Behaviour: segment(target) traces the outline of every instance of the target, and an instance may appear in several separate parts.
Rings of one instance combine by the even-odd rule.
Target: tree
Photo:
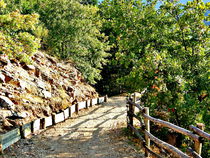
[[[80,3],[86,5],[98,5],[98,0],[81,0]]]
[[[17,3],[16,6],[21,9],[23,13],[31,13],[36,12],[40,14],[40,20],[49,31],[48,38],[44,41],[45,47],[51,55],[55,55],[64,60],[71,60],[75,65],[83,74],[84,78],[90,83],[93,84],[102,77],[101,76],[100,73],[103,65],[108,61],[105,58],[109,55],[104,51],[109,48],[106,42],[106,38],[104,34],[100,33],[101,23],[100,17],[98,13],[98,7],[91,5],[83,5],[78,2],[80,1],[72,0],[74,1],[64,0],[13,0],[14,2],[9,4]]]
[[[141,91],[147,87],[147,91],[143,99],[146,106],[150,107],[152,115],[157,116],[183,127],[187,128],[189,124],[197,122],[205,122],[208,132],[210,129],[208,104],[209,106],[209,80],[208,76],[209,70],[209,66],[208,62],[209,58],[209,26],[205,25],[204,21],[208,21],[209,16],[203,16],[210,7],[210,3],[204,4],[201,0],[189,2],[185,5],[177,2],[172,2],[164,1],[159,9],[155,9],[156,1],[150,1],[143,3],[137,0],[130,1],[122,0],[106,0],[101,5],[102,17],[106,19],[103,26],[104,32],[108,34],[110,43],[114,45],[115,50],[113,50],[112,59],[110,66],[110,70],[118,67],[122,68],[117,75],[118,83],[122,85],[127,92]]]
[[[84,77],[91,83],[94,84],[96,79],[100,79],[100,73],[102,65],[106,63],[105,59],[108,55],[105,51],[108,47],[105,41],[105,36],[99,32],[101,25],[100,18],[97,13],[99,9],[95,6],[90,6],[82,5],[75,1],[61,0],[63,1],[54,0],[47,3],[40,8],[41,19],[45,24],[49,31],[48,44],[52,54],[56,54],[58,56],[63,59],[71,59],[75,64],[78,69],[82,72]],[[41,13],[41,11],[42,10],[45,12]]]
[[[146,46],[151,43],[150,34],[155,28],[151,26],[147,26],[151,24],[150,20],[155,20],[156,16],[155,3],[151,3],[145,4],[138,0],[127,1],[125,0],[104,0],[100,6],[101,15],[105,20],[103,24],[102,32],[109,36],[109,41],[112,46],[110,53],[112,55],[109,59],[109,63],[105,67],[102,72],[103,80],[99,81],[97,87],[102,87],[104,84],[104,88],[101,90],[105,93],[118,94],[123,91],[133,91],[136,87],[135,83],[139,83],[140,81],[138,78],[130,84],[131,83],[121,80],[129,74],[137,61],[144,55]]]
[[[104,25],[105,30],[110,29],[109,39],[118,50],[114,53],[113,59],[115,63],[124,65],[125,71],[121,72],[123,75],[118,80],[125,86],[128,91],[143,90],[146,86],[148,89],[148,95],[147,102],[150,106],[155,105],[154,109],[157,109],[164,105],[174,108],[182,107],[181,104],[186,106],[186,102],[191,106],[204,107],[208,104],[202,96],[208,96],[208,70],[207,66],[209,46],[209,40],[208,35],[209,27],[204,24],[205,17],[204,14],[210,5],[199,1],[189,2],[185,5],[175,2],[165,2],[159,9],[155,9],[156,2],[149,2],[144,4],[138,1],[109,0],[102,3],[102,15],[107,20]],[[175,119],[179,125],[187,122],[185,121],[181,122]],[[183,113],[183,118],[194,117],[191,115],[185,116]],[[130,71],[126,76],[123,73],[128,70]],[[167,98],[165,103],[162,97]],[[183,109],[184,108],[180,108],[180,114]],[[191,118],[190,120],[195,120]]]
[[[30,62],[29,58],[33,53],[37,51],[40,46],[40,41],[43,35],[46,35],[47,31],[41,26],[39,24],[39,15],[34,13],[35,14],[31,14],[25,15],[21,14],[19,10],[7,13],[3,13],[5,8],[6,8],[6,4],[5,2],[1,0],[0,3],[0,44],[1,42],[0,49],[0,53],[2,54],[6,54],[11,57],[15,57],[24,62]]]

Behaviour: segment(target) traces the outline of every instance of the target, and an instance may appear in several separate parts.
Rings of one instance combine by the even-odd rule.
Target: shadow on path
[[[108,103],[104,103],[101,105],[97,105],[93,107],[88,110],[84,110],[79,112],[79,116],[73,116],[73,118],[65,121],[65,122],[56,125],[45,131],[39,135],[34,136],[30,139],[22,140],[12,147],[8,148],[5,152],[4,158],[12,158],[14,157],[23,158],[65,158],[128,158],[143,157],[141,153],[136,152],[135,149],[130,146],[123,140],[121,141],[112,139],[109,135],[113,135],[112,131],[119,126],[125,127],[126,116],[126,112],[125,97],[114,97],[110,98]]]

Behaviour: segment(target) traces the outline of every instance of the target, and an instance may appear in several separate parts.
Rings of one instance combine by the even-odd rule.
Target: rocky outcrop
[[[48,116],[52,113],[62,110],[71,105],[89,98],[97,97],[98,95],[94,88],[87,84],[84,80],[81,73],[75,68],[71,62],[62,62],[46,54],[41,52],[37,52],[32,58],[32,64],[21,63],[15,59],[10,59],[5,55],[0,55],[0,116],[2,119],[2,123],[7,121],[15,125],[20,125],[23,123],[25,123],[37,118]]]
[[[13,102],[8,98],[4,96],[0,96],[0,108],[12,110],[14,110],[15,106]]]

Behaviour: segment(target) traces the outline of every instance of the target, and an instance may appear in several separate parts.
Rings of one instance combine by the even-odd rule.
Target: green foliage
[[[146,93],[143,98],[145,106],[149,106],[153,115],[159,116],[166,120],[186,128],[190,124],[201,122],[205,123],[207,132],[210,131],[209,90],[209,50],[210,46],[209,33],[209,26],[205,25],[204,21],[209,21],[210,16],[203,16],[210,8],[210,3],[204,3],[200,0],[193,0],[184,5],[176,1],[163,0],[160,8],[156,8],[157,2],[156,0],[143,1],[139,0],[105,0],[97,7],[97,0],[71,0],[4,0],[8,5],[7,9],[4,1],[0,0],[0,53],[7,54],[29,63],[29,56],[39,48],[41,43],[48,52],[65,60],[72,60],[77,68],[81,71],[86,79],[93,84],[102,77],[100,74],[103,67],[102,75],[103,80],[99,81],[96,87],[105,93],[117,94],[126,91],[128,92],[141,91],[147,87]],[[203,157],[208,157],[208,141],[204,146]],[[166,114],[166,118],[159,114]],[[108,41],[111,48],[109,51]],[[50,31],[48,32],[45,27]]]
[[[1,43],[0,47],[0,51],[1,53],[9,55],[10,57],[14,57],[19,59],[24,62],[30,62],[29,57],[36,51],[37,51],[40,46],[40,40],[41,36],[35,36],[36,32],[38,32],[38,27],[40,30],[39,21],[39,15],[34,13],[35,14],[29,14],[25,15],[21,14],[19,10],[17,10],[4,14],[2,9],[6,9],[6,4],[1,0],[0,3],[0,12],[1,10],[0,19],[0,43]]]
[[[105,51],[108,47],[105,41],[105,36],[102,34],[100,32],[101,23],[99,15],[97,13],[99,9],[95,6],[82,5],[75,1],[62,0],[62,1],[55,0],[49,2],[44,5],[39,9],[44,11],[43,13],[39,12],[42,16],[42,20],[45,24],[49,31],[48,45],[52,53],[64,59],[69,59],[73,60],[77,68],[82,72],[84,77],[91,83],[94,84],[96,79],[100,79],[100,72],[102,68],[102,65],[106,63],[105,59],[108,55]]]
[[[101,16],[105,19],[102,30],[109,37],[109,41],[112,46],[112,48],[109,53],[113,55],[109,59],[108,65],[104,68],[102,72],[103,80],[99,81],[97,87],[99,87],[98,89],[104,93],[108,93],[112,95],[115,95],[120,93],[127,89],[126,85],[122,82],[118,82],[117,80],[122,77],[126,76],[131,70],[133,66],[132,60],[130,60],[132,56],[138,52],[139,56],[141,55],[139,51],[141,46],[141,42],[139,36],[142,36],[135,31],[143,31],[144,28],[136,29],[137,21],[139,24],[139,20],[142,10],[141,3],[136,1],[126,1],[112,0],[114,1],[105,0],[100,6]]]
[[[109,55],[104,51],[108,49],[108,45],[106,42],[106,38],[104,34],[100,33],[101,24],[101,20],[98,11],[98,7],[91,5],[83,5],[78,2],[80,1],[58,0],[38,0],[40,1],[32,0],[13,0],[13,3],[25,13],[31,13],[36,12],[40,14],[40,19],[49,31],[48,38],[43,41],[45,46],[51,54],[51,55],[55,55],[65,60],[72,60],[77,68],[82,72],[84,77],[92,84],[96,83],[101,77],[100,73],[103,65],[107,62],[105,58]]]
[[[209,16],[203,16],[210,7],[209,3],[204,4],[201,0],[189,2],[185,5],[177,2],[172,2],[164,1],[159,9],[155,9],[156,1],[150,1],[143,3],[137,0],[128,1],[124,0],[105,0],[101,5],[102,18],[106,19],[103,25],[103,30],[109,37],[110,44],[114,44],[114,49],[112,49],[112,59],[109,64],[110,70],[116,68],[124,70],[114,74],[118,79],[118,83],[129,92],[140,91],[147,87],[147,92],[144,97],[145,106],[149,106],[153,115],[158,115],[163,112],[170,114],[166,120],[188,129],[188,125],[197,122],[204,122],[206,125],[206,130],[210,132],[209,113],[209,102],[208,98],[209,94],[209,49],[209,26],[205,25],[204,20],[208,21]]]
[[[109,38],[115,48],[113,59],[114,64],[121,65],[124,69],[129,71],[126,76],[122,71],[123,76],[118,79],[129,91],[141,90],[147,87],[148,89],[148,104],[157,106],[155,109],[163,105],[170,108],[186,106],[185,108],[189,108],[188,106],[192,106],[203,107],[207,106],[207,100],[199,100],[200,95],[208,95],[208,62],[209,40],[208,35],[209,27],[205,25],[203,21],[207,18],[204,14],[208,8],[208,5],[201,2],[194,1],[185,5],[177,3],[165,2],[159,9],[155,9],[155,2],[149,2],[144,4],[139,1],[128,1],[118,0],[110,1],[108,0],[101,4],[103,18],[107,19],[104,25],[105,32],[110,29]]]
[[[80,3],[86,5],[98,5],[98,0],[80,0]]]
[[[0,2],[0,8],[1,10],[5,8],[6,7],[6,3],[2,0]]]

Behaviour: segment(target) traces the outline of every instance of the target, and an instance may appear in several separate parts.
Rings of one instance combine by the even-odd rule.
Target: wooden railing
[[[204,129],[204,124],[197,124],[197,127],[190,125],[189,129],[193,131],[190,131],[166,121],[159,119],[153,117],[149,115],[149,108],[147,107],[143,107],[140,105],[142,101],[138,100],[137,101],[136,93],[135,93],[128,98],[127,99],[127,109],[128,107],[127,114],[128,118],[127,127],[128,128],[133,131],[136,136],[138,137],[142,144],[142,145],[145,149],[145,155],[147,158],[150,154],[158,158],[163,157],[151,150],[150,145],[150,141],[154,142],[157,146],[167,151],[175,157],[180,158],[188,158],[192,157],[197,158],[201,158],[202,144],[203,139],[205,139],[210,140],[210,134],[203,131]],[[187,154],[183,152],[174,146],[163,141],[159,139],[152,134],[150,132],[150,121],[160,126],[161,127],[166,127],[171,129],[176,132],[184,135],[189,137],[190,138],[194,141],[194,146],[192,150],[192,148],[188,148],[187,150]],[[134,118],[135,118],[140,122],[140,126],[136,128],[135,129],[134,122]],[[139,113],[141,116],[140,118],[135,112],[135,107],[139,108]],[[144,136],[141,135],[143,134]]]

